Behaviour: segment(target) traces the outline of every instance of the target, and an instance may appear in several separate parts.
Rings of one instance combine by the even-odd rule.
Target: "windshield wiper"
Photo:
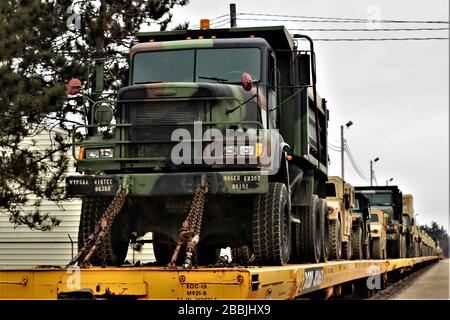
[[[143,84],[158,83],[162,83],[162,81],[144,81],[142,82],[135,82],[132,84]]]
[[[217,81],[219,83],[225,83],[229,82],[229,80],[221,78],[215,77],[208,77],[200,76],[197,78],[201,79],[205,79]]]

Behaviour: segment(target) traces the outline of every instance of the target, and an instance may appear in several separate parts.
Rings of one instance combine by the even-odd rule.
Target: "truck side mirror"
[[[311,76],[311,58],[309,54],[299,54],[298,57],[298,68],[299,84],[303,86],[307,86],[312,85]]]
[[[69,95],[76,95],[80,93],[82,89],[81,81],[80,80],[76,78],[72,78],[66,85],[66,93]]]
[[[241,85],[245,91],[249,91],[251,90],[253,85],[253,81],[251,76],[249,73],[245,72],[241,75]]]
[[[350,195],[348,194],[344,194],[343,201],[344,199],[344,206],[346,210],[349,210],[351,208]]]

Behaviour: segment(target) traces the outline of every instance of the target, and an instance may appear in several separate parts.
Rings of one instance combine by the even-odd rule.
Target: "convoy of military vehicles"
[[[354,187],[340,178],[328,176],[327,128],[329,117],[326,100],[320,97],[316,89],[316,68],[313,41],[306,35],[290,35],[285,27],[272,27],[184,30],[138,34],[139,43],[131,48],[130,72],[127,85],[120,90],[115,102],[98,100],[93,104],[90,124],[75,128],[74,155],[76,154],[78,175],[67,178],[67,194],[83,198],[79,236],[80,253],[74,263],[84,260],[96,265],[121,265],[125,259],[129,243],[149,232],[153,233],[153,246],[157,264],[170,266],[214,263],[219,257],[219,248],[231,247],[234,257],[242,263],[273,265],[346,259],[378,259],[412,257],[438,254],[438,244],[415,223],[411,196],[402,194],[397,186]]]

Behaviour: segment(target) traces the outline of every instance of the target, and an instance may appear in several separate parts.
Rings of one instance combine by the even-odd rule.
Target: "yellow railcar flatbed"
[[[341,285],[355,280],[384,275],[391,271],[397,270],[401,272],[411,269],[416,265],[440,259],[436,256],[414,258],[379,260],[334,261],[317,264],[303,264],[273,267],[202,268],[188,270],[182,269],[172,270],[156,267],[128,267],[106,268],[93,267],[88,269],[43,268],[25,269],[0,269],[0,299],[32,299],[85,298],[120,298],[188,300],[243,299],[293,299],[307,293],[324,289],[337,288]]]

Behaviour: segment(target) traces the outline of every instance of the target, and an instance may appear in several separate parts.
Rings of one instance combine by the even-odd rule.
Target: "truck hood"
[[[257,88],[254,86],[251,91],[245,91],[241,85],[233,84],[209,83],[175,82],[171,83],[154,83],[133,85],[122,88],[118,93],[118,100],[143,99],[161,99],[198,98],[212,98],[219,99],[234,98],[242,102],[246,101],[258,93],[260,98],[260,104],[264,109],[267,105],[264,92],[262,87]]]
[[[211,121],[222,122],[227,121],[231,122],[248,121],[260,121],[261,117],[265,118],[267,107],[267,99],[262,87],[255,86],[249,91],[245,91],[241,85],[231,84],[209,83],[188,83],[179,82],[175,83],[159,83],[132,85],[122,88],[118,94],[119,105],[121,101],[133,100],[137,103],[156,101],[184,101],[188,100],[193,101],[208,101],[208,111],[212,114],[207,118]],[[236,111],[230,112],[232,110]]]
[[[394,219],[395,221],[394,217],[393,208],[390,206],[376,206],[372,205],[371,207],[383,211],[383,213],[387,213],[389,216],[389,220],[390,224]]]

